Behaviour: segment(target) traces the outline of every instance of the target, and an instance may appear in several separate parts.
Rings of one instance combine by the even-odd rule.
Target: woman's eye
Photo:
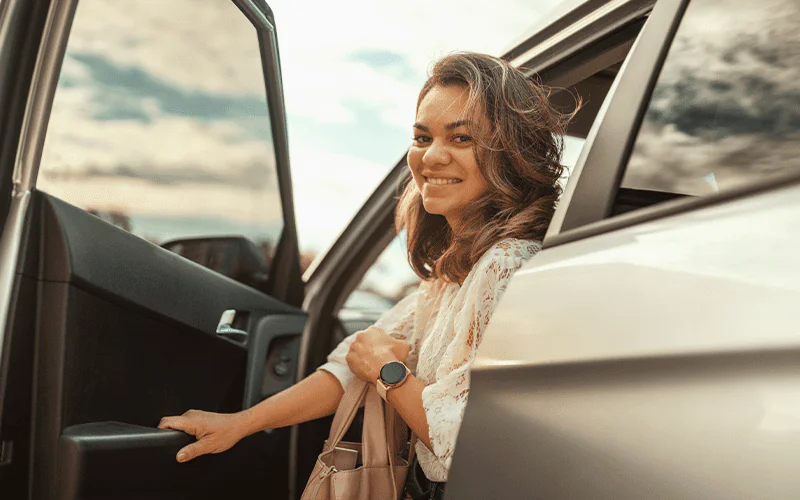
[[[413,137],[413,141],[416,143],[421,144],[425,144],[429,142],[430,138],[426,136],[422,135],[418,135]]]
[[[459,143],[459,144],[466,143],[471,141],[471,137],[470,137],[466,135],[457,135],[453,137],[454,142]]]

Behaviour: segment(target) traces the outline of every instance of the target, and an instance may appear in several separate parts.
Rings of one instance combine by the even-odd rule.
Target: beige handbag
[[[340,403],[334,417],[329,436],[318,459],[300,500],[397,500],[402,492],[408,471],[409,463],[413,460],[415,440],[412,436],[407,460],[398,455],[398,444],[406,442],[405,432],[398,430],[403,421],[397,417],[395,410],[381,399],[374,386],[360,380],[351,382]],[[351,425],[360,406],[365,402],[365,408],[362,443],[341,442],[342,438]],[[364,465],[358,465],[360,458]]]

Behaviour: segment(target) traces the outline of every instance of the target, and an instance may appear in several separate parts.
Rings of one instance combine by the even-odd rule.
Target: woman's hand
[[[178,462],[185,462],[202,455],[221,453],[231,448],[247,434],[244,428],[244,423],[238,414],[224,414],[194,410],[189,410],[181,416],[168,416],[161,419],[158,428],[165,429],[179,430],[196,437],[197,441],[181,449],[178,453],[176,458]]]
[[[406,342],[395,339],[379,328],[372,326],[357,334],[346,357],[346,360],[351,371],[362,380],[372,383],[376,382],[380,374],[380,370],[386,362],[399,361],[404,362],[408,356],[411,346]]]

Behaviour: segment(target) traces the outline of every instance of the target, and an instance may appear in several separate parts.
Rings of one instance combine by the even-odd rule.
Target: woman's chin
[[[423,199],[423,206],[426,212],[431,215],[438,215],[445,216],[448,211],[446,206],[443,206],[443,204],[435,201],[431,202],[425,202]]]

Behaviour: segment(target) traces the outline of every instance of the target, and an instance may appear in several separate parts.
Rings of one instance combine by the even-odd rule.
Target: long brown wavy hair
[[[416,273],[424,280],[441,278],[446,281],[462,283],[480,257],[496,243],[506,238],[514,238],[541,241],[549,225],[562,190],[558,182],[565,168],[560,162],[566,125],[580,106],[579,100],[574,112],[566,114],[555,109],[549,101],[550,90],[501,59],[477,53],[457,53],[439,60],[431,70],[431,75],[419,94],[417,109],[428,92],[436,86],[459,86],[468,91],[467,114],[481,113],[489,120],[472,120],[470,133],[474,141],[474,149],[480,170],[487,183],[486,191],[462,210],[457,235],[443,216],[430,214],[424,210],[421,193],[412,178],[399,199],[395,222],[398,231],[407,230],[409,262]]]

